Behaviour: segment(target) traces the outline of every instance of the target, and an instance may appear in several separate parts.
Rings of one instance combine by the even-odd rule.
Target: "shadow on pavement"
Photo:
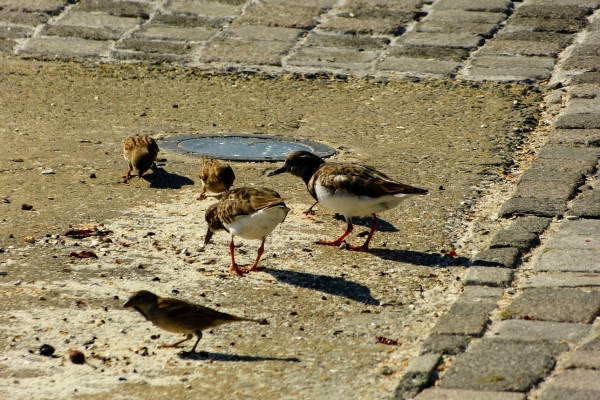
[[[257,356],[250,356],[227,354],[201,351],[196,353],[183,352],[178,355],[180,359],[204,361],[207,360],[219,361],[240,362],[274,361],[299,362],[301,361],[297,358],[293,357],[289,358],[265,357]]]
[[[392,224],[378,217],[379,224],[376,231],[391,232],[399,232],[400,230],[392,225]],[[372,222],[372,217],[353,217],[352,220],[353,225],[358,226],[362,226],[370,229]],[[346,221],[344,217],[336,213],[332,218],[339,221],[344,222],[343,229],[345,229],[346,225]],[[355,229],[354,234],[358,233]]]
[[[386,260],[390,260],[417,265],[436,266],[436,267],[449,266],[468,266],[470,262],[468,258],[460,256],[454,257],[450,257],[440,254],[435,254],[406,250],[397,250],[381,248],[372,248],[370,247],[368,252],[378,257]]]
[[[193,185],[194,181],[184,176],[173,173],[170,173],[161,168],[157,168],[152,171],[152,173],[145,175],[141,178],[148,180],[151,188],[166,189],[179,189],[183,186],[188,185]]]
[[[287,283],[296,286],[314,290],[350,299],[369,305],[380,305],[379,301],[373,298],[368,287],[345,279],[341,277],[334,277],[301,272],[274,269],[270,268],[266,268],[262,271],[272,275],[279,281]]]

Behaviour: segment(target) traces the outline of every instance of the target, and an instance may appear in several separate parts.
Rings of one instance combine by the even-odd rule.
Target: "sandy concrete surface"
[[[1,139],[5,148],[0,158],[0,227],[0,272],[1,309],[0,315],[0,397],[23,398],[233,398],[388,398],[430,329],[461,292],[465,258],[477,251],[485,233],[473,228],[474,221],[494,218],[493,212],[472,206],[483,198],[493,204],[514,181],[508,174],[514,154],[528,139],[526,129],[536,124],[538,94],[519,84],[402,80],[304,78],[296,76],[232,75],[182,70],[119,66],[52,64],[6,60],[0,66]],[[199,160],[162,152],[159,157],[167,159],[164,168],[123,185],[126,164],[120,155],[121,142],[128,134],[145,133],[157,138],[180,134],[222,133],[276,134],[320,141],[339,150],[334,159],[370,164],[405,183],[430,189],[430,197],[410,199],[385,215],[368,254],[314,246],[315,239],[336,237],[345,226],[322,207],[314,218],[300,214],[312,203],[301,180],[290,176],[266,177],[274,163],[232,163],[238,178],[235,185],[269,186],[279,191],[293,210],[268,239],[262,271],[242,277],[228,275],[227,235],[220,233],[203,253],[198,249],[206,229],[202,213],[213,200],[197,201]],[[136,313],[121,308],[129,293],[142,289],[188,300],[236,314],[269,319],[270,325],[239,324],[219,327],[201,339],[198,356],[186,357],[159,345],[174,342],[180,337],[157,329]],[[75,240],[62,236],[69,227],[96,226],[113,231],[107,248],[91,239]],[[253,261],[258,242],[241,240],[239,260],[244,265]],[[82,350],[88,361],[84,366],[70,363],[68,349]],[[71,252],[90,249],[100,258],[81,260],[67,257]],[[56,357],[43,357],[36,352],[44,342],[56,347]],[[375,335],[399,340],[398,347],[376,343]],[[356,233],[366,229],[367,220],[359,220]],[[33,204],[33,211],[21,211],[21,204]],[[453,250],[459,254],[455,259],[443,256]],[[41,174],[51,168],[56,174]]]

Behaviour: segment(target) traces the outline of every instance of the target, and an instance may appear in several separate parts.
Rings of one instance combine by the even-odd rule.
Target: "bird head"
[[[159,298],[156,294],[145,290],[140,291],[136,292],[132,295],[130,297],[123,307],[126,308],[133,308],[139,311],[141,309],[146,309],[151,306],[157,303]]]
[[[270,177],[287,172],[302,178],[307,182],[314,173],[325,161],[320,157],[312,153],[304,151],[297,151],[290,154],[286,159],[284,165],[271,172],[266,176]]]

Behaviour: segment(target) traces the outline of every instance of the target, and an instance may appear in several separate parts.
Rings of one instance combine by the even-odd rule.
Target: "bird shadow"
[[[195,353],[183,352],[178,355],[180,359],[201,361],[206,360],[218,361],[239,362],[247,362],[270,361],[299,362],[301,361],[296,357],[286,358],[269,357],[255,356],[238,355],[230,354],[218,353],[203,351]]]
[[[183,186],[188,185],[193,185],[194,181],[184,176],[173,173],[168,172],[162,168],[154,168],[151,174],[144,175],[142,178],[148,180],[151,188],[164,189],[179,189]]]
[[[369,248],[369,253],[383,259],[418,265],[442,267],[455,266],[470,266],[470,259],[462,256],[450,256],[442,254],[418,252],[418,251],[377,248]]]
[[[370,289],[363,285],[347,280],[342,277],[334,277],[294,271],[265,268],[263,272],[269,273],[279,281],[287,283],[296,286],[314,290],[333,295],[347,298],[368,305],[380,305],[379,301],[371,296]]]

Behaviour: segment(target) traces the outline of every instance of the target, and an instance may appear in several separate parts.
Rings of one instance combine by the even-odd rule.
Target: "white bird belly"
[[[315,189],[318,201],[327,208],[335,212],[345,216],[365,216],[382,212],[395,207],[408,197],[408,195],[387,195],[377,198],[366,196],[358,196],[346,193],[334,192],[330,192],[321,186],[317,185]]]
[[[285,218],[289,209],[282,206],[278,206],[260,210],[250,215],[237,216],[231,224],[224,224],[224,225],[232,235],[241,237],[245,239],[262,239],[271,233]]]

